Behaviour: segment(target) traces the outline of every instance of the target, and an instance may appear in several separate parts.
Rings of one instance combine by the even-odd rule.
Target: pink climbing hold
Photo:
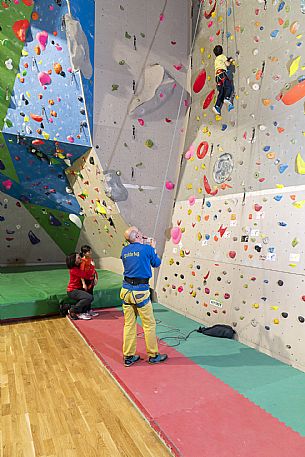
[[[171,230],[171,238],[173,243],[178,245],[181,239],[182,235],[181,229],[178,227],[173,227]]]
[[[46,72],[40,72],[38,75],[38,79],[42,87],[43,86],[51,84],[51,79],[50,75]]]
[[[194,145],[191,145],[188,150],[185,154],[185,159],[188,160],[193,157],[195,150],[195,149]]]
[[[194,82],[193,86],[193,90],[195,93],[199,93],[201,91],[205,84],[206,80],[206,70],[204,69],[202,70],[201,70]]]
[[[262,206],[258,204],[255,204],[254,207],[255,211],[258,212],[262,209]]]
[[[7,181],[3,181],[2,184],[3,186],[6,190],[10,190],[12,186],[12,184],[13,184],[11,180],[5,180]]]
[[[190,206],[193,206],[194,205],[196,201],[196,197],[193,195],[194,196],[190,196],[188,200]]]
[[[170,181],[166,181],[166,184],[165,185],[167,190],[173,190],[175,186],[174,183],[173,183]]]
[[[178,290],[179,293],[182,293],[184,289],[183,290],[183,286],[179,286],[177,290]]]
[[[138,121],[138,123],[142,126],[144,126],[145,123],[143,119],[139,118]]]
[[[203,109],[207,109],[209,106],[214,96],[215,92],[214,88],[206,97],[203,104]]]
[[[74,139],[70,134],[67,138],[67,139],[70,143],[74,143],[75,140]]]
[[[47,43],[48,39],[48,33],[45,31],[41,31],[43,32],[39,32],[36,34],[36,38],[39,44],[42,51],[44,51],[46,48]]]

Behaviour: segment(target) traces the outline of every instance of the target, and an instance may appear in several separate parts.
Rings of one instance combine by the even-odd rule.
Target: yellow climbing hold
[[[269,159],[274,159],[275,157],[275,153],[274,152],[270,152],[266,154],[266,157]]]
[[[198,214],[196,218],[199,223],[201,220],[201,216],[199,215]]]
[[[25,116],[24,118],[24,122],[29,122],[29,120],[30,120],[28,116]]]
[[[201,232],[198,232],[197,237],[200,242],[202,238],[202,236]]]
[[[22,56],[27,56],[30,54],[25,50],[23,48],[21,54],[22,52]]]
[[[188,184],[187,184],[186,188],[187,186],[187,190],[191,190],[193,187],[191,183],[190,183]]]
[[[206,168],[206,165],[203,163],[202,162],[201,167],[203,170]]]
[[[221,15],[220,17],[219,15],[218,20],[219,23],[223,21],[223,17]]]
[[[302,201],[293,202],[293,206],[297,208],[302,208],[305,204],[305,200],[300,200]]]
[[[279,189],[284,188],[284,185],[282,184],[276,184],[276,188],[281,188]]]
[[[203,54],[205,50],[205,48],[204,47],[200,48],[201,55],[202,54]]]
[[[180,257],[184,258],[185,257],[185,253],[184,250],[180,250]]]
[[[305,162],[302,158],[300,152],[297,154],[296,161],[296,172],[299,174],[304,175],[305,173]]]
[[[253,308],[258,309],[259,308],[259,304],[257,303],[256,303],[252,305]]]
[[[26,90],[26,94],[28,98],[31,98],[31,96],[29,92],[27,91]]]
[[[293,76],[296,72],[298,70],[301,57],[302,56],[297,56],[292,62],[289,69],[289,77]]]
[[[216,115],[215,118],[216,121],[220,121],[222,119],[221,115]]]
[[[174,264],[174,259],[172,258],[169,260],[169,264],[172,265]]]
[[[279,306],[271,306],[271,309],[275,311],[279,309]]]
[[[192,210],[190,209],[188,209],[188,213],[187,211],[188,215],[190,215],[192,214]]]
[[[201,194],[203,190],[202,188],[198,188],[198,193]]]
[[[48,140],[50,138],[50,134],[48,134],[48,133],[43,131],[42,134],[43,138],[46,140]]]
[[[279,323],[279,319],[275,319],[273,320],[274,324],[278,325]]]
[[[100,214],[105,215],[107,215],[106,209],[102,206],[100,202],[97,199],[96,204],[95,211]]]

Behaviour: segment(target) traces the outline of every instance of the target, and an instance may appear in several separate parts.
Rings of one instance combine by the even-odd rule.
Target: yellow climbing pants
[[[158,352],[158,345],[156,335],[156,324],[153,312],[152,302],[150,301],[142,307],[136,306],[149,298],[150,294],[149,290],[147,291],[131,291],[122,287],[120,297],[123,301],[124,323],[123,346],[123,353],[124,357],[136,354],[137,336],[137,326],[136,324],[137,316],[141,318],[145,339],[147,355],[154,357]]]

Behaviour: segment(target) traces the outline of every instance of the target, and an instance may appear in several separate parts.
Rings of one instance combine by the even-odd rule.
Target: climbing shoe
[[[212,109],[215,114],[220,115],[221,115],[221,111],[219,107],[215,106],[212,108]]]
[[[124,358],[124,364],[127,368],[128,367],[132,365],[140,360],[140,356],[139,355],[136,355],[132,356],[128,356]]]
[[[168,358],[168,355],[166,354],[158,354],[154,357],[149,357],[148,362],[151,364],[155,364],[163,362]]]

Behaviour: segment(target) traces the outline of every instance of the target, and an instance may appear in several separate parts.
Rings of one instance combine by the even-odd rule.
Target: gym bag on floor
[[[236,333],[234,329],[231,326],[227,325],[217,324],[213,326],[205,328],[206,327],[201,327],[196,331],[198,332],[208,336],[223,338],[233,339]]]

